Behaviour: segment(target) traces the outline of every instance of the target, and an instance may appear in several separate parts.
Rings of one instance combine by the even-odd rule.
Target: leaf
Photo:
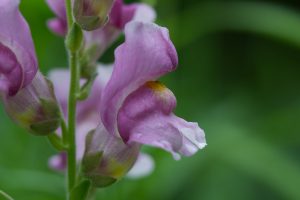
[[[63,177],[56,174],[39,171],[35,170],[35,171],[31,170],[19,169],[20,170],[9,168],[11,169],[7,169],[0,166],[0,178],[1,176],[0,188],[4,188],[11,190],[21,191],[25,191],[35,193],[39,192],[40,193],[45,193],[50,195],[54,195],[58,200],[64,192],[64,181]]]
[[[13,200],[13,198],[11,197],[6,193],[1,190],[0,191],[0,200]]]
[[[61,138],[55,133],[53,133],[47,136],[47,137],[49,141],[54,148],[59,151],[65,151],[67,148],[67,146],[63,144],[62,138]]]
[[[90,79],[89,77],[84,84],[80,89],[79,93],[77,94],[77,98],[79,101],[83,101],[87,99],[88,98],[90,93],[95,80],[96,79],[98,74],[96,73],[92,74],[94,75],[90,75]]]

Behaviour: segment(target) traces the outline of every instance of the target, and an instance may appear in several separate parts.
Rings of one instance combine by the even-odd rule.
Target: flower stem
[[[68,29],[69,31],[73,23],[72,8],[72,4],[71,0],[65,0],[66,9],[67,21],[68,27]]]
[[[80,71],[77,60],[77,52],[70,49],[68,45],[66,45],[67,47],[69,59],[70,77],[70,84],[68,104],[68,128],[67,141],[68,145],[67,158],[67,186],[68,184],[67,190],[68,192],[67,197],[69,200],[71,192],[74,187],[76,183],[76,140],[75,136],[76,122],[76,107],[77,101],[76,96],[78,88],[79,77],[80,75],[79,73]],[[72,14],[72,9],[71,0],[65,0],[68,29],[70,31],[74,21]]]
[[[76,110],[77,98],[76,96],[78,88],[79,76],[79,68],[77,62],[77,53],[69,53],[70,65],[71,78],[70,81],[69,100],[68,105],[68,146],[69,144],[68,153],[68,193],[70,194],[71,191],[75,185],[76,179],[76,143],[75,139],[76,117]]]

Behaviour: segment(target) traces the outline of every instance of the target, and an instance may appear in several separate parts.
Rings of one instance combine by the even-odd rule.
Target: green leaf
[[[79,92],[77,96],[77,99],[81,101],[86,100],[88,97],[91,91],[91,89],[93,85],[95,78],[96,80],[97,74],[95,74],[93,75],[89,78],[86,80],[85,84],[81,87]]]
[[[25,191],[33,193],[42,193],[52,195],[56,197],[55,199],[60,199],[64,193],[64,178],[61,176],[56,174],[44,172],[36,170],[31,170],[7,168],[0,167],[0,178],[1,176],[0,187],[2,188],[6,188],[12,191]]]
[[[90,185],[91,187],[91,182],[88,180],[84,180],[82,181],[76,186],[75,186],[70,195],[70,200],[85,200],[87,198],[89,191]]]
[[[53,133],[47,136],[49,141],[55,149],[59,151],[63,151],[67,149],[67,146],[64,145],[62,140],[63,139],[59,137],[56,133]]]

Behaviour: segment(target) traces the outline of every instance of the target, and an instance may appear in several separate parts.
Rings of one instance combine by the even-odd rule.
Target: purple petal
[[[169,38],[168,30],[151,23],[133,22],[129,22],[125,29],[126,42],[119,46],[115,52],[115,64],[112,76],[104,90],[102,95],[101,106],[101,116],[103,123],[109,132],[115,135],[119,135],[117,129],[117,114],[124,101],[128,95],[149,81],[158,79],[159,77],[176,69],[178,61],[176,50]]]
[[[138,143],[145,144],[161,148],[172,153],[176,159],[179,158],[179,154],[187,156],[191,156],[206,145],[204,133],[199,127],[197,123],[186,122],[186,121],[174,115],[172,112],[176,105],[176,99],[171,91],[159,83],[155,82],[150,82],[133,93],[126,99],[118,115],[118,125],[119,131],[123,139],[129,144],[133,142]]]
[[[135,3],[127,5],[123,3],[123,0],[116,0],[110,14],[110,18],[109,23],[119,29],[124,29],[125,25],[132,20],[136,21],[151,22],[155,20],[156,16],[155,11],[149,6],[145,4],[139,3]]]
[[[31,36],[30,30],[25,20],[21,14],[18,9],[19,4],[19,0],[2,0],[0,3],[0,55],[0,82],[4,84],[0,88],[2,88],[2,92],[4,91],[9,92],[10,95],[14,95],[20,89],[24,87],[30,83],[34,77],[38,69],[37,60],[35,53],[34,45]]]
[[[136,8],[136,6],[135,4],[125,5],[123,2],[123,0],[116,0],[113,6],[109,16],[109,23],[119,29],[123,29],[127,22],[131,21],[131,20],[134,16]]]

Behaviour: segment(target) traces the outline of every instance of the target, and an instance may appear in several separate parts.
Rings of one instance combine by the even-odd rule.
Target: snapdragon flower
[[[143,144],[161,148],[172,153],[175,159],[179,159],[180,155],[191,156],[206,145],[204,133],[197,123],[188,122],[176,116],[173,112],[176,105],[176,99],[173,93],[161,83],[157,81],[158,78],[176,69],[178,62],[177,53],[169,37],[168,30],[152,23],[131,22],[126,25],[125,32],[125,42],[116,49],[114,66],[98,68],[111,71],[107,73],[99,71],[99,76],[95,81],[91,95],[87,100],[88,104],[80,103],[77,108],[77,132],[77,146],[80,150],[78,159],[83,161],[84,175],[92,180],[96,186],[102,187],[112,183],[126,175],[136,162]],[[97,126],[96,130],[86,134]],[[81,142],[86,136],[86,143]],[[100,81],[103,77],[106,81]],[[60,162],[64,162],[63,157]],[[89,113],[84,115],[81,113]],[[57,92],[63,94],[64,92]]]
[[[95,186],[103,187],[111,184],[123,177],[133,166],[139,154],[138,153],[142,145],[148,145],[160,148],[172,153],[175,159],[179,159],[180,155],[189,156],[193,155],[200,149],[206,146],[206,142],[204,133],[197,123],[188,122],[183,119],[176,116],[173,112],[176,105],[176,99],[173,93],[161,83],[157,81],[158,78],[176,69],[178,62],[177,53],[169,37],[168,30],[152,23],[131,22],[126,25],[125,32],[125,42],[116,49],[115,54],[115,61],[112,74],[102,93],[101,97],[100,108],[101,120],[96,130],[89,133],[86,139],[85,153],[83,159],[83,163],[84,175],[92,181]]]
[[[178,62],[177,52],[169,37],[168,30],[152,23],[131,22],[126,25],[125,32],[125,42],[116,49],[115,54],[115,61],[112,75],[110,79],[102,93],[101,104],[101,120],[106,131],[117,138],[121,138],[124,143],[129,147],[144,144],[161,148],[172,153],[177,160],[180,155],[191,156],[206,145],[204,133],[197,123],[188,122],[176,116],[173,112],[176,105],[176,99],[173,93],[161,83],[157,81],[158,78],[176,69]]]

